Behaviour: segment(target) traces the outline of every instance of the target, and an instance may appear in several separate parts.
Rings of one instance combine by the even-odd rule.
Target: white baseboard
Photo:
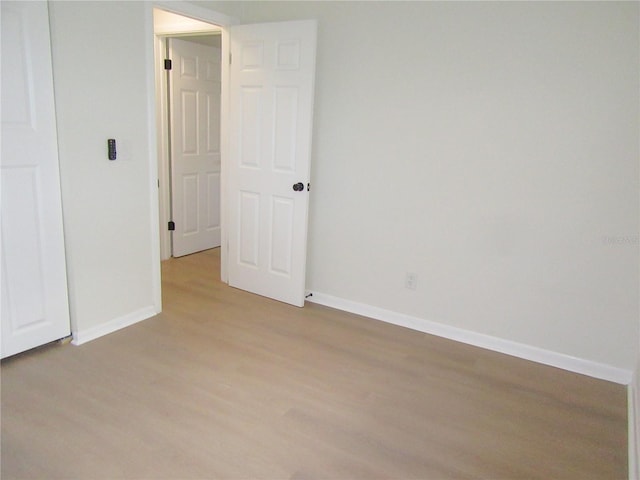
[[[376,307],[313,291],[306,299],[308,301],[393,324],[498,352],[577,373],[621,384],[628,385],[631,381],[632,375],[631,371],[523,344],[504,339],[467,330]]]
[[[84,330],[71,332],[73,336],[72,345],[81,345],[88,342],[139,322],[147,319],[159,313],[155,306],[148,306],[94,327]]]
[[[629,447],[629,480],[640,480],[640,398],[638,380],[638,372],[633,381],[628,387],[628,413],[629,435],[628,443]]]

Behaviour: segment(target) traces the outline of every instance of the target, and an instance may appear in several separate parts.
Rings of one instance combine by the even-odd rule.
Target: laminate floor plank
[[[212,250],[163,262],[163,314],[78,347],[52,344],[2,361],[1,475],[3,479],[430,479],[622,479],[627,477],[626,387],[560,370],[313,304],[300,309],[231,288],[219,281],[219,250]]]

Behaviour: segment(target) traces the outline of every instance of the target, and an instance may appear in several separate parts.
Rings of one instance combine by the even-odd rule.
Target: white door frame
[[[226,161],[228,157],[229,91],[229,63],[223,60],[229,58],[229,36],[225,27],[238,23],[236,19],[212,10],[186,3],[159,0],[155,0],[148,8],[148,18],[153,32],[153,8],[157,8],[180,15],[213,24],[221,27],[221,53],[222,57],[221,78],[222,82],[221,93],[221,200],[221,278],[223,282],[227,282],[227,256],[228,236],[226,228],[227,214]],[[164,55],[162,35],[154,35],[154,46],[153,65],[149,66],[151,75],[154,79],[155,89],[151,89],[148,93],[148,101],[156,105],[162,105],[164,112],[151,116],[150,121],[153,131],[158,132],[160,128],[166,128],[168,120],[166,113],[166,93],[162,94],[164,87],[156,85],[155,80],[156,59],[158,55]],[[164,228],[158,231],[160,246],[158,264],[161,258],[168,258],[170,250],[170,233]],[[160,165],[168,165],[168,150],[164,140],[155,135]],[[152,179],[153,188],[158,191],[158,180],[161,187],[168,188],[168,175],[164,172],[158,170],[158,177]],[[169,207],[163,199],[167,220],[160,218],[156,224],[158,229],[168,221]],[[157,199],[151,208],[158,212],[159,201]],[[158,268],[156,284],[160,285],[160,271]],[[163,98],[156,98],[157,94]]]
[[[170,179],[169,171],[170,158],[167,138],[169,125],[167,84],[165,80],[162,65],[166,50],[166,35],[154,35],[154,60],[156,104],[157,108],[156,114],[157,134],[157,149],[158,155],[157,166],[159,205],[159,225],[160,259],[165,260],[171,257],[171,235],[167,227],[171,210]]]

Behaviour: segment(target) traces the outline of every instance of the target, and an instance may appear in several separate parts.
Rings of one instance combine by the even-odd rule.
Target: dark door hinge
[[[170,59],[165,59],[164,62],[164,69],[167,70],[171,70],[172,68],[172,60]]]
[[[168,230],[171,231],[175,231],[175,222],[173,221],[169,221],[168,224]]]

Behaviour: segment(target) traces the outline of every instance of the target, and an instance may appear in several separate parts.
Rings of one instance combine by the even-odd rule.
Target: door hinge
[[[233,64],[232,63],[232,55],[230,51],[229,56],[229,65]]]
[[[164,62],[164,69],[167,70],[171,70],[172,68],[172,60],[170,59],[165,59]]]
[[[173,221],[169,221],[168,224],[168,230],[171,231],[175,231],[175,222]]]

